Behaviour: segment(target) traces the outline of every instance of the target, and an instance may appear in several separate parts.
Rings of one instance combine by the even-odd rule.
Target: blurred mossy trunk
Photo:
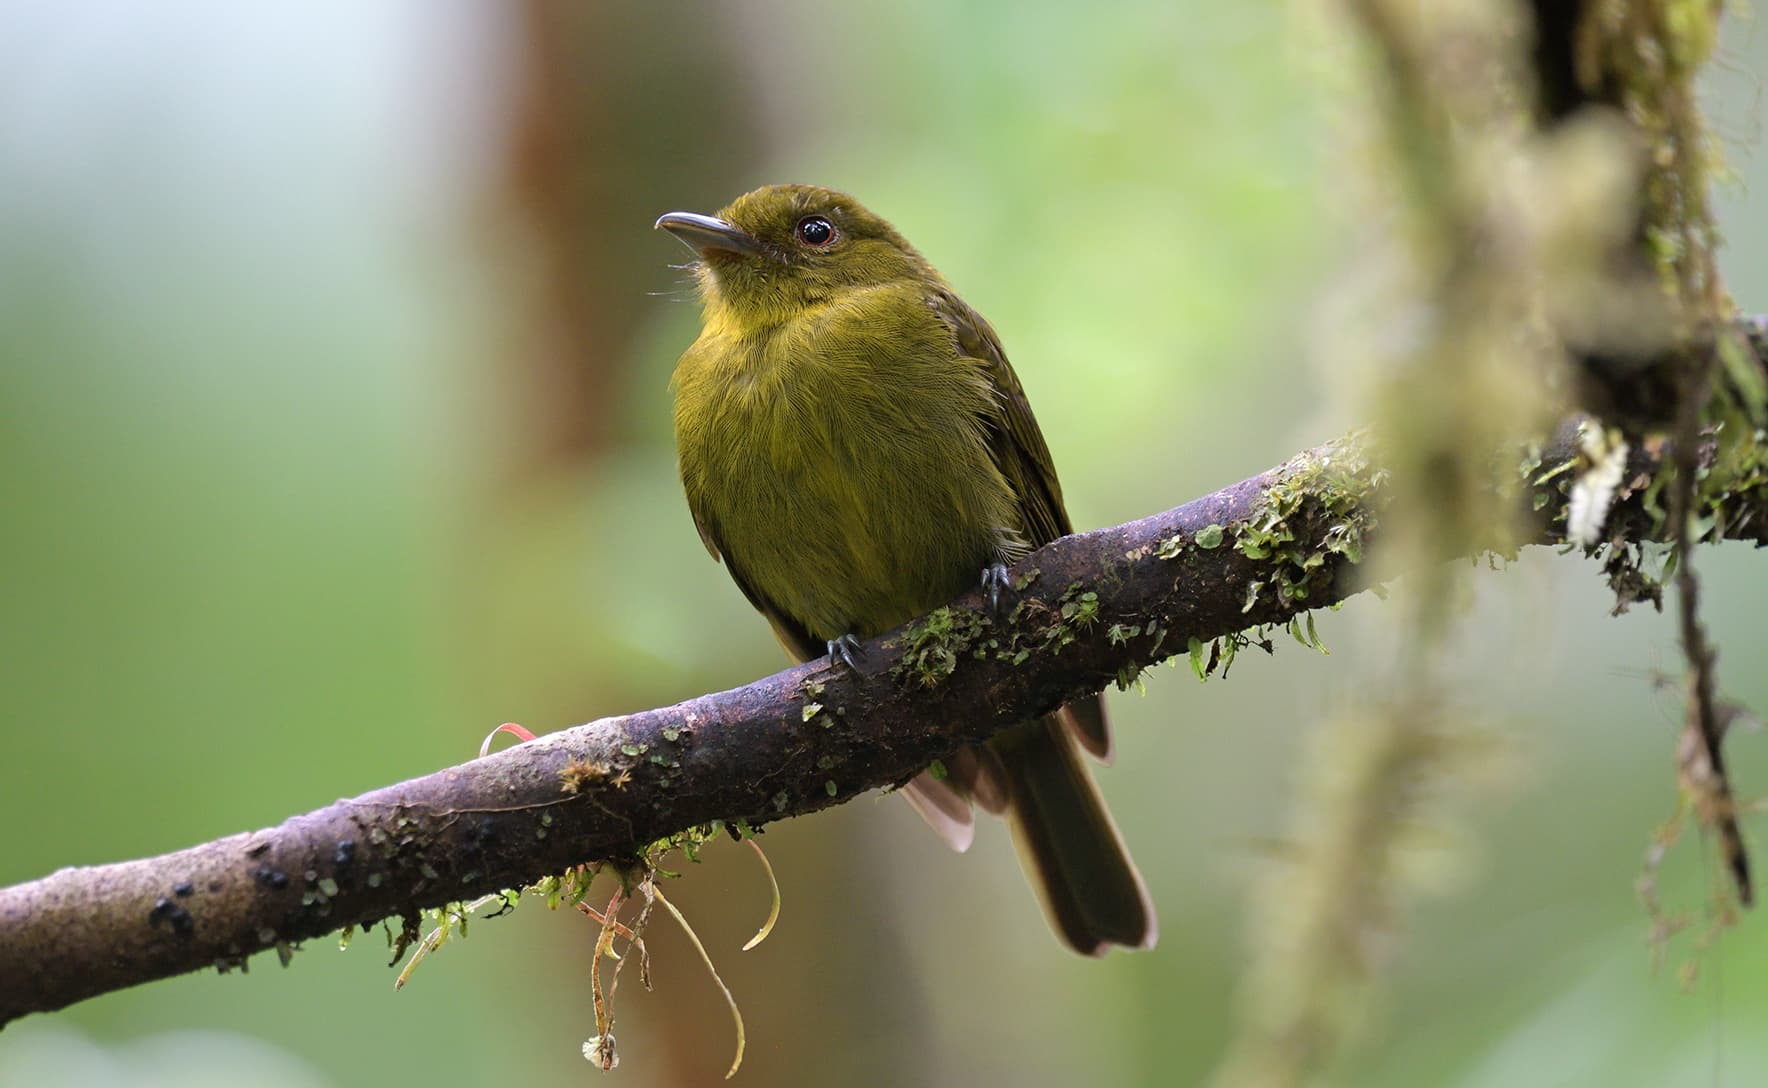
[[[1719,5],[1653,0],[1511,3],[1348,0],[1344,20],[1367,53],[1368,89],[1361,124],[1370,133],[1372,217],[1387,214],[1377,256],[1403,270],[1365,300],[1360,355],[1380,355],[1382,338],[1403,326],[1401,343],[1373,365],[1367,395],[1379,461],[1393,474],[1395,499],[1384,523],[1383,559],[1412,571],[1390,609],[1395,659],[1364,685],[1373,694],[1340,711],[1305,761],[1290,858],[1257,894],[1239,1034],[1216,1080],[1220,1088],[1285,1088],[1330,1082],[1347,1046],[1364,1031],[1408,908],[1420,892],[1417,840],[1440,833],[1446,784],[1468,779],[1472,709],[1457,709],[1448,684],[1451,630],[1471,595],[1467,568],[1431,562],[1504,525],[1512,501],[1487,487],[1496,451],[1522,449],[1570,410],[1595,412],[1574,486],[1605,511],[1615,486],[1594,484],[1600,462],[1623,462],[1630,442],[1672,440],[1677,467],[1660,475],[1678,548],[1682,638],[1690,663],[1690,720],[1712,721],[1711,662],[1693,600],[1691,514],[1702,426],[1726,422],[1716,442],[1750,443],[1763,405],[1715,409],[1711,373],[1732,307],[1717,279],[1708,172],[1713,150],[1695,101],[1694,76],[1711,51]],[[1749,889],[1715,730],[1702,725],[1711,764],[1703,782],[1690,786],[1704,825],[1716,828],[1745,902]],[[1601,511],[1587,534],[1572,527],[1573,538],[1594,551],[1605,543]]]

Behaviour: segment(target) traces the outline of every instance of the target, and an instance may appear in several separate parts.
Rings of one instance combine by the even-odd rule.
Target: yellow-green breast
[[[989,452],[984,419],[996,412],[996,390],[979,364],[957,352],[950,328],[932,311],[924,284],[904,281],[846,290],[775,325],[756,329],[709,308],[704,330],[676,369],[676,431],[683,482],[694,516],[751,597],[819,642],[850,633],[870,638],[975,586],[984,567],[1023,549],[1016,499]]]

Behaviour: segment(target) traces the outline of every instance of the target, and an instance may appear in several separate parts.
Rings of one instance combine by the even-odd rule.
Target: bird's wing
[[[952,331],[958,352],[982,366],[996,392],[995,411],[985,416],[984,423],[995,465],[1015,492],[1022,524],[1019,528],[1033,549],[1072,532],[1051,455],[1022,388],[990,323],[949,290],[941,289],[930,299],[934,310]],[[1058,714],[1086,750],[1108,763],[1112,755],[1112,743],[1101,696],[1073,701]]]
[[[723,562],[735,583],[752,605],[767,619],[789,656],[800,662],[809,661],[826,654],[827,647],[817,640],[798,622],[788,616],[756,589],[735,560],[726,553],[718,536],[716,522],[690,497],[689,506],[703,543],[714,559]]]
[[[949,290],[939,290],[931,301],[936,313],[952,331],[958,352],[981,366],[996,392],[995,410],[983,418],[994,462],[1017,496],[1023,536],[1034,549],[1072,531],[1049,451],[1021,386],[990,323]]]

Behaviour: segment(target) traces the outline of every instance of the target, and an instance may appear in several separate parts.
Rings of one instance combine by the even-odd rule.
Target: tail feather
[[[1055,714],[1002,735],[993,742],[1012,788],[1008,816],[1024,869],[1037,888],[1054,929],[1065,942],[1082,955],[1101,956],[1109,944],[1151,949],[1158,938],[1157,918],[1145,886],[1096,787],[1082,763],[1075,736]]]
[[[1066,944],[1083,955],[1101,956],[1109,945],[1151,949],[1159,932],[1152,902],[1080,753],[1083,749],[1108,758],[1111,750],[1102,709],[1095,701],[1076,712],[1072,706],[1002,733],[987,745],[967,747],[945,760],[945,778],[924,771],[901,790],[919,815],[955,850],[966,851],[974,836],[972,802],[1007,817],[1024,870],[1037,892],[1054,931]]]
[[[969,800],[949,782],[935,777],[931,771],[923,771],[902,788],[901,793],[916,812],[953,850],[963,853],[971,846],[974,832],[972,807]]]
[[[1010,802],[1010,785],[1005,769],[992,748],[986,745],[971,745],[961,749],[946,761],[953,782],[959,790],[986,811],[995,815],[1002,815]]]
[[[1083,748],[1106,765],[1113,763],[1114,749],[1105,712],[1103,695],[1095,695],[1088,698],[1079,699],[1064,706],[1057,711],[1057,715],[1073,733]]]

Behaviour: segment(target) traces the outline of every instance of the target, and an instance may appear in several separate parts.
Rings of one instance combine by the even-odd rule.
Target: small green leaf
[[[1320,639],[1316,631],[1314,614],[1310,611],[1307,616],[1306,627],[1307,635],[1314,648],[1324,655],[1331,655],[1329,650]]]
[[[1754,355],[1732,335],[1723,335],[1718,339],[1717,346],[1719,356],[1727,374],[1753,420],[1760,421],[1768,408],[1768,381]]]
[[[802,711],[802,720],[809,723],[823,708],[823,704],[816,702],[810,702],[805,704]]]
[[[948,773],[946,766],[941,760],[936,759],[929,765],[928,770],[935,780],[943,781],[947,779]]]
[[[1194,535],[1194,543],[1200,548],[1206,550],[1213,550],[1222,544],[1224,537],[1224,529],[1222,525],[1213,523],[1199,529]]]
[[[1203,655],[1203,644],[1195,637],[1190,637],[1188,641],[1188,649],[1190,662],[1192,670],[1200,682],[1205,680],[1207,675]]]

